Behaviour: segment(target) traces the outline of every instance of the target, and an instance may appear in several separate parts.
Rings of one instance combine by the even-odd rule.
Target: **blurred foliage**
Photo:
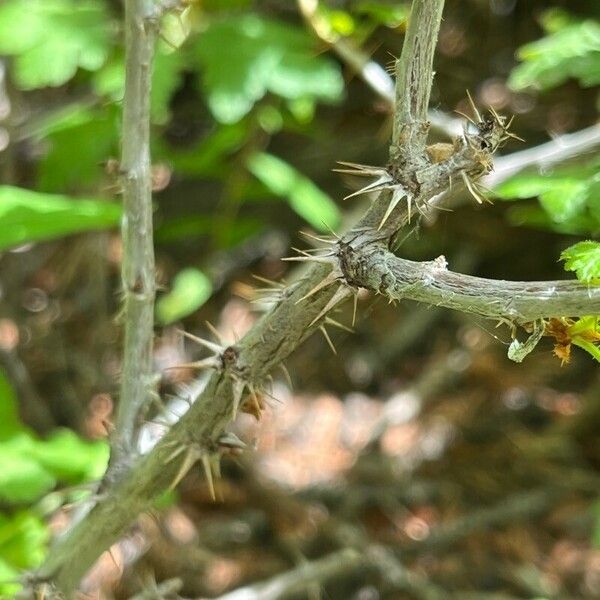
[[[116,226],[120,218],[122,208],[114,203],[92,200],[73,200],[61,195],[47,194],[10,186],[0,186],[0,250],[20,245],[28,242],[58,238],[74,232],[99,229]]]
[[[586,165],[578,165],[556,168],[545,173],[534,171],[523,172],[513,177],[494,189],[495,195],[504,200],[522,200],[538,197],[540,208],[530,206],[513,208],[508,214],[513,223],[533,225],[562,233],[581,235],[600,235],[600,184],[597,175],[600,162],[595,159]]]
[[[600,232],[600,183],[598,176],[600,165],[597,157],[585,164],[578,164],[537,172],[526,172],[518,174],[495,189],[495,193],[504,200],[520,200],[538,197],[539,207],[529,205],[509,210],[509,218],[515,223],[550,229],[559,233],[598,236]],[[540,22],[546,34],[541,39],[521,47],[517,54],[521,64],[514,68],[509,79],[509,85],[516,91],[534,87],[541,91],[546,91],[562,84],[570,78],[576,78],[582,86],[592,86],[600,83],[600,22],[590,19],[579,21],[561,9],[551,9],[542,14]],[[565,270],[574,271],[581,281],[597,285],[600,281],[600,243],[591,240],[577,243],[563,251],[560,258],[565,261]]]
[[[0,8],[0,54],[15,55],[14,70],[15,83],[23,90],[62,85],[74,77],[78,68],[95,71],[103,65],[108,55],[110,39],[110,23],[104,2],[100,0],[6,0]]]
[[[315,56],[312,39],[306,31],[293,26],[265,19],[255,14],[247,14],[237,17],[230,17],[213,21],[196,39],[191,49],[192,60],[197,60],[202,74],[202,81],[209,107],[217,120],[224,123],[236,122],[249,113],[253,106],[269,92],[291,101],[301,99],[332,102],[340,100],[343,90],[343,81],[337,65],[328,58]]]
[[[600,188],[598,174],[600,164],[597,157],[585,164],[577,164],[541,171],[519,173],[495,189],[496,195],[504,200],[523,200],[538,197],[539,206],[526,205],[513,208],[507,215],[513,223],[543,228],[566,234],[598,236],[600,232]],[[552,9],[542,15],[541,24],[546,34],[543,38],[522,47],[517,54],[521,62],[510,74],[509,85],[517,91],[533,87],[543,92],[562,84],[569,78],[576,78],[582,86],[592,86],[600,82],[600,23],[594,20],[578,21],[562,10]],[[600,284],[600,242],[589,240],[576,243],[563,251],[560,257],[564,262],[565,270],[574,272],[580,281],[592,285]],[[600,317],[588,316],[569,324],[565,333],[568,341],[586,351],[600,362]]]
[[[600,83],[600,23],[590,19],[583,21],[576,20],[567,13],[559,9],[552,9],[542,15],[541,24],[547,35],[540,39],[521,47],[517,56],[522,63],[513,70],[508,83],[514,90],[522,90],[532,87],[541,90],[548,90],[561,84],[570,78],[577,79],[582,86],[590,87]]]
[[[159,299],[156,305],[156,315],[160,324],[168,324],[188,316],[197,310],[210,298],[212,291],[212,285],[210,279],[198,269],[189,268],[181,271],[174,277],[170,291]]]
[[[249,161],[248,166],[252,173],[270,190],[275,194],[287,199],[293,209],[315,228],[321,231],[336,227],[340,223],[341,215],[334,202],[309,180],[290,165],[277,157],[266,153],[254,154]]]
[[[46,439],[40,439],[19,421],[17,410],[17,401],[13,390],[4,373],[0,371],[0,502],[3,508],[0,514],[0,594],[12,594],[18,587],[14,582],[22,569],[32,568],[40,564],[44,557],[49,534],[44,518],[46,514],[43,497],[59,485],[77,485],[100,478],[105,470],[108,458],[108,445],[104,442],[90,442],[80,439],[73,431],[58,428]]]

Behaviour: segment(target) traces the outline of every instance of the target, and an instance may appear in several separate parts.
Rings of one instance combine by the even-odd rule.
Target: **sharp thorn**
[[[331,285],[338,279],[338,275],[333,271],[317,284],[307,293],[302,297],[295,302],[298,304],[308,298],[315,294],[322,289]]]
[[[228,448],[245,449],[247,448],[247,444],[246,444],[237,436],[231,432],[225,432],[218,438],[217,445]]]
[[[172,461],[173,460],[183,452],[186,448],[187,447],[183,444],[179,444],[171,453],[167,457],[164,462],[165,465]],[[178,444],[180,443],[178,442],[174,442]]]
[[[351,333],[355,333],[353,329],[335,320],[330,317],[326,317],[325,319],[325,323],[338,328],[344,331]]]
[[[207,320],[206,319],[205,323],[207,327],[218,341],[219,341],[222,346],[226,346],[226,343],[222,334]]]
[[[232,419],[235,420],[237,416],[243,393],[245,385],[241,380],[234,379],[232,385],[233,396],[232,413]]]
[[[203,369],[210,369],[212,368],[217,369],[221,366],[219,360],[214,357],[210,357],[202,360],[189,363],[185,363],[165,368],[165,370],[173,370],[186,368],[202,370]]]
[[[459,115],[466,119],[469,122],[476,127],[478,127],[478,124],[470,117],[461,111],[455,110],[454,112]]]
[[[470,93],[468,89],[466,91],[469,102],[471,107],[479,122],[480,124],[483,120],[482,117],[477,108]]]
[[[171,490],[175,489],[180,482],[191,468],[198,458],[197,451],[194,447],[188,447],[188,450],[183,460],[179,470],[173,481],[169,487],[170,491]]]
[[[300,231],[299,233],[305,237],[315,240],[321,243],[331,244],[335,244],[335,240],[320,237],[304,231]]]
[[[323,221],[321,221],[324,226],[330,233],[336,241],[340,241],[341,237],[335,232],[329,224],[322,220]]]
[[[310,255],[306,256],[285,257],[280,260],[287,262],[313,262],[323,264],[336,264],[337,261],[332,257],[324,256],[315,256]]]
[[[382,228],[394,209],[398,204],[403,197],[408,195],[403,188],[399,188],[394,190],[392,197],[389,203],[385,213],[378,227],[378,232]],[[408,202],[410,203],[410,198]]]
[[[182,330],[178,330],[182,335],[203,346],[217,354],[221,354],[224,348],[219,345],[194,335]]]
[[[286,286],[280,282],[274,281],[252,273],[252,277],[257,280],[269,286],[274,287],[282,288]]]
[[[291,377],[289,372],[285,364],[281,363],[280,362],[279,367],[283,373],[287,383],[288,383],[290,389],[293,389],[293,385]]]
[[[213,475],[212,467],[210,458],[207,453],[202,453],[201,460],[205,476],[209,489],[210,494],[213,501],[216,501],[216,496]]]
[[[319,329],[322,333],[327,343],[332,351],[334,355],[337,355],[337,352],[330,337],[329,337],[328,333],[326,329],[322,324],[319,328]]]
[[[476,201],[480,204],[484,203],[483,202],[482,198],[478,195],[465,171],[461,171],[461,176],[464,182],[467,189]]]
[[[389,189],[391,186],[389,185],[393,183],[392,178],[388,175],[381,177],[373,182],[348,195],[343,198],[345,200],[360,195],[377,191],[381,191],[385,189]]]
[[[313,320],[309,325],[310,326],[314,325],[318,321],[324,316],[335,306],[345,298],[351,293],[349,289],[344,285],[340,285],[331,298],[317,316]]]
[[[213,475],[214,473],[216,495],[221,503],[224,501],[222,490],[219,484],[222,478],[221,465],[221,457],[218,453],[212,454],[211,461],[210,459]]]

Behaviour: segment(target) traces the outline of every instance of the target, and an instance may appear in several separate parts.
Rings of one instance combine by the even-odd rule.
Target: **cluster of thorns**
[[[451,161],[458,153],[466,151],[465,166],[459,172],[466,188],[479,204],[487,199],[487,190],[476,181],[492,170],[491,155],[509,139],[523,140],[509,131],[513,118],[502,117],[491,107],[487,115],[482,116],[468,93],[468,97],[475,119],[462,114],[476,131],[470,133],[468,124],[461,135],[450,144],[434,144],[427,147],[427,165],[437,165]],[[265,388],[249,382],[237,368],[237,349],[227,345],[215,328],[207,324],[219,343],[214,342],[181,332],[187,337],[212,352],[210,357],[175,368],[212,369],[228,373],[231,380],[233,397],[232,408],[232,419],[236,417],[239,410],[252,414],[259,420],[263,407]],[[347,328],[327,315],[338,303],[350,296],[354,296],[353,326],[355,320],[358,292],[344,283],[336,248],[343,241],[333,232],[332,240],[305,234],[318,242],[326,243],[328,247],[314,250],[322,253],[316,255],[297,249],[298,255],[283,260],[304,261],[331,265],[331,271],[315,286],[295,302],[300,303],[333,284],[339,283],[339,287],[309,326],[320,322],[319,327],[332,351],[337,353],[324,325],[333,325],[352,332],[352,328]],[[391,163],[384,168],[340,161],[343,168],[335,171],[351,175],[376,178],[373,182],[348,195],[345,199],[368,193],[390,191],[391,198],[377,229],[382,228],[400,201],[406,197],[408,219],[410,223],[413,193],[408,191],[408,186],[401,181],[401,168]],[[176,485],[195,462],[199,461],[203,466],[212,497],[216,498],[215,480],[220,480],[220,458],[223,453],[242,452],[246,445],[232,433],[224,433],[209,452],[193,443],[185,444],[174,442],[175,447],[166,458],[167,463],[183,454],[182,464],[172,486]],[[285,290],[291,288],[283,283],[257,278],[270,286],[257,291],[267,292],[276,302],[283,299]],[[414,201],[419,214],[424,214],[418,202]],[[450,187],[453,170],[449,168],[448,177]],[[290,382],[288,371],[281,365],[285,375]]]

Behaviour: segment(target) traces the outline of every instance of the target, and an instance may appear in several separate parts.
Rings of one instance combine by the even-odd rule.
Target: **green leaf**
[[[600,82],[600,23],[590,20],[573,23],[563,19],[552,23],[555,29],[553,33],[520,48],[517,56],[522,62],[512,71],[508,84],[514,90],[521,90],[531,87],[544,90],[555,87],[570,78],[577,78],[583,86],[593,86]]]
[[[197,269],[191,268],[180,271],[174,278],[171,291],[159,299],[156,306],[157,319],[164,324],[172,323],[189,315],[202,306],[210,297],[212,293],[212,284],[209,278],[203,273]]]
[[[13,598],[22,589],[22,585],[19,583],[11,583],[16,582],[20,579],[21,573],[2,558],[0,558],[0,597],[5,598]]]
[[[589,190],[589,186],[587,180],[576,180],[564,179],[554,183],[549,189],[541,194],[540,199],[540,204],[555,222],[560,223],[568,221],[584,211],[586,206]]]
[[[364,1],[358,3],[354,9],[358,14],[365,15],[371,18],[374,22],[394,28],[398,27],[408,20],[410,13],[410,7],[409,3],[402,4],[397,2],[391,3],[386,3],[370,1]]]
[[[537,196],[545,192],[552,187],[552,180],[546,176],[527,173],[514,176],[493,189],[496,196],[504,200],[510,200],[532,198]]]
[[[108,460],[109,449],[107,444],[103,441],[89,441],[81,439],[72,430],[62,429],[54,432],[47,440],[37,441],[31,449],[30,455],[45,469],[56,478],[61,481],[71,484],[97,479],[104,473]]]
[[[591,230],[600,226],[600,220],[597,224],[592,215],[586,214],[593,201],[591,194],[594,178],[588,174],[586,167],[580,167],[578,173],[570,174],[568,170],[557,171],[551,175],[543,175],[526,173],[515,176],[499,186],[494,191],[499,198],[506,200],[524,199],[539,196],[539,203],[555,225],[564,224],[567,228],[574,223],[583,219],[590,221]]]
[[[7,0],[0,7],[0,54],[16,55],[13,72],[17,86],[25,90],[49,86],[58,86],[65,83],[74,76],[79,67],[93,72],[103,65],[108,55],[110,40],[111,26],[105,4],[102,0]]]
[[[562,223],[558,223],[554,221],[549,217],[548,213],[539,206],[523,205],[512,207],[508,210],[507,217],[510,224],[517,226],[523,226],[546,230],[569,235],[592,235],[600,233],[600,221],[597,220],[586,214],[577,216],[569,220]]]
[[[56,480],[31,454],[36,441],[29,435],[24,433],[16,436],[5,442],[0,442],[0,500],[9,503],[30,503],[38,499],[55,486]]]
[[[98,182],[104,175],[102,163],[117,153],[118,139],[118,109],[114,106],[107,106],[102,109],[89,109],[80,105],[75,105],[50,116],[36,128],[35,134],[38,139],[42,139],[49,148],[47,154],[40,160],[38,168],[38,186],[41,191],[54,192],[77,192],[88,189],[96,189]]]
[[[248,162],[248,168],[264,185],[276,195],[286,198],[293,210],[319,231],[324,231],[337,226],[341,219],[339,210],[335,203],[309,179],[287,163],[271,154],[261,153],[252,156]]]
[[[0,250],[31,242],[52,239],[83,231],[109,228],[118,225],[122,208],[117,204],[95,200],[75,200],[61,195],[45,194],[11,186],[0,186]]]
[[[565,261],[564,270],[576,272],[578,279],[583,282],[588,283],[600,283],[600,242],[588,240],[580,242],[568,248],[561,253],[560,259]]]
[[[268,91],[289,99],[306,97],[328,102],[338,101],[343,93],[343,80],[338,66],[327,58],[316,56],[310,36],[302,29],[252,14],[246,14],[212,22],[204,33],[199,37],[194,54],[203,70],[202,78],[209,106],[216,119],[224,123],[234,123],[246,115]]]
[[[13,389],[4,372],[0,369],[0,442],[11,437],[16,433],[24,431],[24,428],[20,421],[18,413],[16,396]]]
[[[7,565],[21,569],[36,567],[43,561],[46,552],[46,548],[49,538],[49,532],[47,527],[41,519],[30,511],[20,511],[9,516],[0,514],[0,555]],[[0,582],[4,580],[1,577],[2,567],[0,567]]]

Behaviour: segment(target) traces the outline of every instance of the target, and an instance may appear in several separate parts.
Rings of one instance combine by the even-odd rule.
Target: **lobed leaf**
[[[111,26],[106,7],[103,0],[7,0],[0,5],[0,54],[15,55],[13,72],[17,86],[25,90],[64,84],[74,76],[78,68],[96,72],[107,59],[110,44]]]
[[[586,283],[600,283],[600,242],[588,240],[580,242],[568,248],[561,253],[560,259],[565,261],[564,270],[575,272],[579,280]]]
[[[30,242],[53,239],[78,232],[110,228],[118,224],[121,214],[121,208],[118,204],[96,200],[76,200],[61,195],[47,194],[10,186],[0,186],[0,250],[2,250]]]

